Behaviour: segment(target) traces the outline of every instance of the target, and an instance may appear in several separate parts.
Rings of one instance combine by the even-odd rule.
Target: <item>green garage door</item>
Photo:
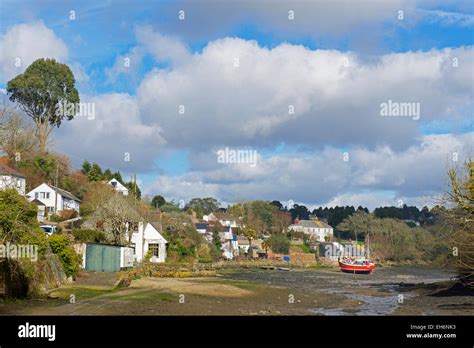
[[[105,245],[97,244],[87,244],[86,251],[86,271],[109,272],[116,272],[120,270],[120,247],[116,246]]]

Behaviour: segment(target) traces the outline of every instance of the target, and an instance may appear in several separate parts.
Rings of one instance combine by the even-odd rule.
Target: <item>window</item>
[[[160,257],[159,256],[159,244],[149,244],[148,246],[148,250],[151,251],[152,256]]]
[[[133,249],[133,254],[136,254],[136,247],[135,243],[131,243],[133,244],[130,244],[130,248]]]
[[[35,199],[38,199],[39,195],[39,193],[37,192],[35,192]]]
[[[46,198],[49,199],[50,198],[50,194],[48,191],[46,194]]]

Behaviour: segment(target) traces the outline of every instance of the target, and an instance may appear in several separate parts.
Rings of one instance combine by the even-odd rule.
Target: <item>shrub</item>
[[[88,242],[97,243],[104,242],[106,241],[106,237],[104,233],[100,231],[95,230],[81,229],[73,229],[73,231],[72,231],[75,241],[82,242]]]
[[[58,255],[61,260],[65,272],[67,276],[75,276],[77,273],[79,268],[78,265],[79,260],[77,255],[71,245],[69,238],[63,235],[53,234],[48,239],[49,244],[51,249],[53,253]]]
[[[285,235],[279,234],[281,235],[272,235],[267,241],[268,244],[272,251],[276,253],[280,253],[285,254],[289,253],[290,245],[290,241]]]
[[[198,261],[202,263],[210,263],[213,261],[212,252],[211,248],[208,245],[204,244],[200,246],[199,246],[197,250],[197,253]]]
[[[66,219],[58,215],[54,214],[50,216],[48,220],[52,222],[61,222],[65,220]]]

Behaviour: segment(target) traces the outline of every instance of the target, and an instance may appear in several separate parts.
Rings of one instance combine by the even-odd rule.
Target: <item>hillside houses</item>
[[[221,243],[221,247],[222,255],[225,259],[231,260],[235,257],[239,255],[239,245],[237,239],[237,235],[233,232],[236,227],[232,227],[233,223],[231,221],[235,222],[238,220],[232,220],[233,218],[229,215],[225,217],[227,218],[229,223],[227,226],[222,224],[218,219],[217,221],[217,216],[214,216],[211,220],[207,221],[203,221],[194,223],[194,226],[198,232],[202,235],[207,242],[211,243],[213,239],[214,230],[219,234],[219,238]]]
[[[35,202],[41,210],[43,206],[45,216],[53,214],[60,214],[66,211],[74,211],[79,213],[81,200],[71,193],[67,191],[49,184],[43,183],[27,193],[28,198],[31,202]]]
[[[287,230],[294,230],[292,231],[302,232],[308,235],[312,240],[322,242],[328,241],[332,239],[334,234],[333,227],[322,221],[316,218],[311,220],[295,220],[295,223],[289,226]]]

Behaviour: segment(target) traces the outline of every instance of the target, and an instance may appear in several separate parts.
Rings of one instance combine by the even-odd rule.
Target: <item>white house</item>
[[[333,227],[319,220],[315,219],[313,220],[300,220],[293,224],[288,227],[288,230],[298,231],[299,232],[303,232],[311,237],[311,239],[322,242],[329,241],[333,236]]]
[[[138,230],[133,232],[132,237],[132,248],[134,248],[135,260],[139,262],[143,261],[149,250],[151,254],[150,262],[165,262],[167,254],[166,250],[166,246],[167,242],[154,225],[154,223],[139,222]]]
[[[25,195],[26,189],[26,181],[25,177],[15,170],[4,164],[0,162],[0,190],[4,190],[8,188],[13,188],[17,190],[20,195]]]
[[[128,196],[129,192],[129,190],[116,179],[114,178],[107,183],[110,185],[117,191],[124,195],[124,196]]]
[[[222,255],[227,259],[233,259],[234,257],[239,255],[239,249],[238,245],[237,236],[233,234],[232,227],[228,226],[224,226],[224,232],[219,232],[220,239],[221,241],[221,247]]]
[[[26,194],[31,202],[36,200],[44,204],[47,209],[47,214],[55,213],[59,213],[64,210],[74,210],[79,213],[80,205],[80,200],[75,196],[71,193],[67,191],[45,183],[43,183],[31,191]]]

